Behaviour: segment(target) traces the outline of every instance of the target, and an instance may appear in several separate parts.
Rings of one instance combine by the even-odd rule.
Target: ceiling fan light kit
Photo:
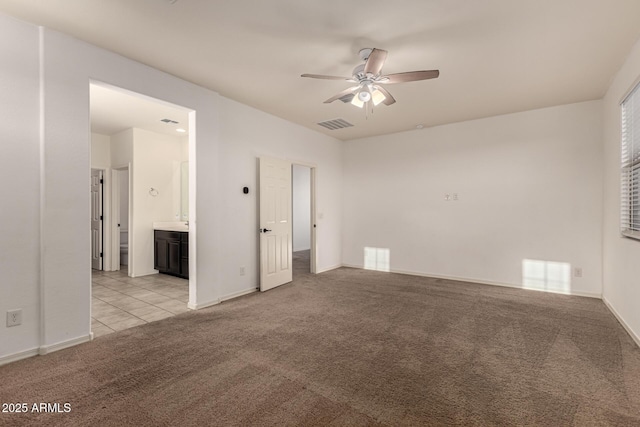
[[[328,99],[324,102],[329,103],[352,94],[351,104],[361,108],[368,104],[372,108],[383,102],[388,106],[397,102],[390,93],[380,85],[402,83],[437,78],[440,70],[426,70],[382,75],[382,68],[387,58],[387,50],[366,48],[359,51],[359,57],[365,62],[355,67],[351,77],[344,77],[310,74],[302,74],[301,77],[331,80],[343,80],[357,83],[359,85],[351,87]]]

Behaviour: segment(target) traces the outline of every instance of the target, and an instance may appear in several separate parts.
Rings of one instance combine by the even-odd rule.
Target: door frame
[[[120,183],[119,174],[126,170],[128,174],[129,181],[128,185],[129,189],[128,194],[128,256],[127,275],[132,278],[133,264],[133,239],[132,226],[133,222],[132,189],[132,162],[122,165],[117,165],[112,168],[112,177],[111,200],[112,218],[115,220],[111,222],[111,254],[111,266],[113,271],[120,271],[120,227],[118,226],[120,218]]]
[[[317,274],[317,229],[316,196],[316,178],[317,164],[293,160],[291,162],[292,166],[294,165],[306,167],[310,168],[310,267],[310,274]],[[293,180],[293,171],[292,173],[292,182]],[[292,198],[292,205],[293,203],[293,196]]]
[[[318,254],[317,235],[317,201],[316,197],[317,191],[317,164],[300,160],[282,159],[290,162],[292,166],[296,165],[310,168],[310,214],[311,218],[310,253],[310,274],[317,274],[317,258]],[[260,235],[258,235],[258,269],[259,271],[262,258],[260,240]],[[258,228],[260,225],[260,203],[258,198],[257,209],[257,218]],[[258,289],[260,289],[260,272],[258,275]],[[293,179],[293,171],[290,167],[291,178]],[[260,186],[258,172],[258,189]],[[260,155],[256,164],[259,165],[259,161]],[[291,205],[293,202],[293,198],[291,198]],[[293,211],[293,204],[291,208]]]
[[[90,168],[90,176],[93,177],[93,172],[95,171],[99,172],[100,184],[99,209],[100,211],[100,245],[100,268],[96,271],[107,271],[106,255],[105,246],[105,233],[107,218],[105,206],[105,184],[107,172],[104,168]],[[93,219],[90,219],[90,225],[92,231],[93,229]],[[91,266],[94,271],[93,260]],[[92,252],[93,250],[93,239],[92,241]]]

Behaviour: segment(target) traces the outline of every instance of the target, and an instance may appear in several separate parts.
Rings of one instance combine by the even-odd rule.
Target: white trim
[[[223,302],[232,299],[252,293],[259,291],[259,287],[255,287],[257,288],[251,288],[241,291],[228,294],[219,298],[219,302]]]
[[[315,274],[319,273],[317,270],[317,219],[316,182],[317,164],[292,160],[292,166],[296,165],[308,168],[309,170],[310,184],[310,242],[309,248],[303,249],[298,249],[298,251],[306,250],[310,250],[310,273]],[[292,170],[291,176],[292,178],[292,187],[293,185],[293,168]],[[292,210],[294,201],[292,196]]]
[[[110,195],[111,194],[112,178],[111,168],[103,168],[103,185],[102,189],[103,193],[102,199],[103,209],[103,256],[102,271],[113,271],[112,264],[112,236],[111,231],[113,224],[113,219],[111,205],[112,201]]]
[[[333,266],[317,270],[317,274],[323,273],[343,267],[352,267],[347,265],[342,264],[338,264]],[[360,268],[362,267],[357,267],[353,266],[353,268]]]
[[[310,233],[310,274],[317,274],[318,270],[317,266],[318,262],[317,227],[317,191],[316,184],[317,180],[316,176],[318,167],[314,166],[310,168],[310,214],[311,212],[310,224],[311,228]]]
[[[112,220],[110,224],[111,245],[110,246],[112,271],[119,271],[121,263],[120,254],[120,228],[116,225],[122,222],[120,215],[120,174],[126,172],[128,181],[131,181],[132,162],[116,165],[111,167],[111,177],[109,193],[110,193],[110,207],[111,213],[110,217]],[[135,277],[131,275],[132,271],[132,237],[127,233],[128,239],[127,243],[128,247],[127,272],[128,277]],[[131,202],[132,204],[131,183],[129,183],[128,196],[128,208],[127,212],[128,230],[133,230],[132,221]]]
[[[640,336],[634,332],[632,328],[624,321],[622,317],[615,309],[609,301],[603,296],[602,299],[605,305],[611,312],[618,321],[623,327],[635,343],[640,347]]]
[[[46,313],[45,284],[45,241],[44,237],[45,209],[46,198],[45,195],[46,188],[45,139],[45,114],[44,107],[45,103],[44,86],[45,81],[44,76],[44,27],[38,26],[39,62],[39,169],[39,192],[39,227],[38,231],[39,247],[38,257],[39,269],[39,293],[38,297],[39,301],[39,343],[44,342],[46,333],[45,324]],[[86,248],[87,254],[91,254],[91,241],[88,239]],[[89,159],[91,154],[91,144],[89,144]],[[90,256],[87,261],[90,265],[91,261]],[[91,281],[89,281],[89,286],[91,289]]]
[[[190,302],[187,305],[188,308],[192,310],[197,310],[216,305],[220,303],[220,299],[215,299],[210,301],[202,303],[198,303],[194,304]]]
[[[256,292],[260,289],[255,287],[225,295],[217,299],[204,303],[200,304],[196,304],[188,303],[188,308],[192,310],[197,310],[216,305],[222,302],[242,296]]]
[[[121,184],[120,179],[120,170],[113,168],[111,170],[111,190],[109,199],[111,200],[111,218],[113,218],[110,229],[111,241],[110,253],[112,254],[111,259],[111,270],[116,271],[120,270],[121,261],[120,256],[120,227],[117,226],[122,220],[119,215],[120,211],[120,188]]]
[[[38,351],[38,354],[43,355],[70,347],[87,342],[91,341],[93,337],[91,333],[90,334],[54,344],[41,346]]]
[[[150,272],[146,272],[140,273],[134,274],[136,275],[131,274],[129,277],[135,278],[138,277],[142,277],[154,275],[159,274],[159,271],[157,270],[151,270]]]
[[[188,145],[188,155],[189,167],[188,174],[189,186],[188,191],[189,195],[188,206],[188,220],[189,224],[188,239],[188,248],[189,258],[188,263],[189,279],[188,283],[189,297],[189,301],[195,301],[197,298],[197,291],[198,287],[197,280],[197,231],[196,198],[197,178],[196,169],[196,148],[197,144],[196,133],[197,112],[193,110],[188,113],[189,128]]]
[[[288,160],[293,164],[306,167],[311,169],[317,167],[317,164],[304,161],[302,161],[294,159],[285,159]]]
[[[569,292],[563,290],[526,288],[518,285],[488,281],[470,278],[440,275],[434,274],[400,270],[390,270],[389,273],[403,274],[424,277],[448,280],[487,285],[505,287],[530,291],[544,292],[558,294],[602,299],[602,294],[597,293],[569,291]],[[363,269],[362,266],[347,264],[343,264],[344,267]]]
[[[20,352],[5,356],[0,357],[0,366],[31,357],[36,356],[39,354],[37,347],[32,349]]]
[[[635,239],[636,240],[640,240],[640,233],[639,231],[631,230],[621,230],[621,236],[627,238]]]
[[[618,104],[620,107],[625,100],[626,100],[636,87],[636,86],[640,85],[640,74],[634,81],[629,88],[625,91],[623,95],[618,102]]]

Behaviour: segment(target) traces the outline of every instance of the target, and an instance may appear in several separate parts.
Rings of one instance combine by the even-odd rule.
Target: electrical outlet
[[[245,267],[243,266],[241,266],[239,270],[240,274],[240,276],[244,276],[245,274]]]
[[[11,310],[7,311],[7,327],[17,326],[21,324],[22,320],[22,312],[21,308],[16,310]]]
[[[574,267],[574,277],[579,278],[583,276],[583,272],[581,267]]]

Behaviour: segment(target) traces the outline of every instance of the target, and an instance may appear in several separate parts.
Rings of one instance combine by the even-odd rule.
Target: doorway
[[[90,82],[91,138],[91,167],[103,171],[104,192],[100,195],[104,201],[103,213],[104,223],[102,230],[104,254],[101,271],[93,270],[91,281],[91,327],[94,337],[107,334],[187,312],[191,292],[195,292],[195,276],[188,279],[160,273],[155,267],[154,246],[155,230],[173,226],[178,223],[185,226],[182,234],[195,234],[194,228],[187,227],[185,223],[191,217],[187,209],[195,193],[195,183],[184,181],[181,175],[190,173],[188,157],[195,144],[194,134],[188,131],[195,125],[195,111],[98,82]],[[187,269],[192,262],[186,257]]]
[[[311,192],[312,194],[311,177],[313,168],[305,165],[296,164],[292,164],[292,228],[293,242],[292,246],[293,254],[293,276],[312,273],[311,259],[312,260],[311,252],[313,236],[312,201]]]
[[[315,165],[296,162],[295,172],[298,176],[294,185],[294,165],[291,161],[268,157],[258,157],[259,200],[258,204],[259,244],[260,290],[265,291],[292,281],[295,275],[316,274],[317,243],[316,236]],[[294,217],[298,218],[298,231],[294,232]],[[297,239],[297,245],[294,251],[294,235]],[[293,213],[294,209],[298,210],[297,214]]]
[[[127,166],[113,168],[113,190],[112,199],[113,215],[116,225],[112,239],[113,243],[112,251],[113,255],[112,260],[112,270],[126,272],[127,276],[131,275],[129,267],[132,263],[130,255],[133,251],[131,250],[130,227],[131,220],[130,199],[130,167]]]

